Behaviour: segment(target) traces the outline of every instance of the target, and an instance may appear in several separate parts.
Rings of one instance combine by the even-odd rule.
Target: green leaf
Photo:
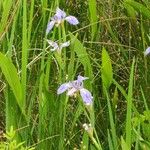
[[[107,130],[108,134],[108,140],[109,148],[110,150],[114,150],[114,149],[111,136],[109,130]]]
[[[89,143],[89,137],[86,131],[84,131],[82,139],[83,144],[82,142],[81,146],[81,150],[84,150],[85,148],[88,149],[89,145],[88,147]]]
[[[98,22],[97,13],[97,6],[96,8],[97,3],[96,0],[88,0],[89,7],[90,17],[90,23],[92,24],[94,25],[91,26],[91,34],[92,40],[95,36],[97,31],[97,24],[93,24],[93,23],[94,23]]]
[[[70,33],[71,41],[71,43],[73,43],[75,53],[77,54],[79,60],[82,64],[84,68],[85,74],[85,76],[89,77],[91,80],[93,77],[93,73],[91,63],[87,52],[85,47],[83,45],[77,38],[77,37]],[[90,84],[87,86],[91,87],[91,84]]]
[[[9,58],[7,58],[4,54],[0,53],[0,67],[5,77],[5,78],[9,84],[12,89],[13,92],[19,106],[21,110],[22,110],[22,109],[24,105],[24,103],[22,99],[22,93],[21,86],[19,78],[17,74],[17,71],[15,67],[12,63]]]
[[[125,1],[125,4],[127,4],[133,7],[136,11],[141,13],[142,15],[143,13],[143,17],[144,16],[149,19],[150,19],[150,11],[147,7],[142,4],[138,3],[140,2],[130,1]]]
[[[121,144],[122,150],[129,150],[127,143],[125,141],[121,135]]]
[[[117,144],[118,146],[117,141],[116,128],[113,115],[112,109],[109,96],[107,91],[106,90],[105,85],[104,88],[107,100],[108,110],[109,114],[109,118],[111,130],[112,136],[112,140],[114,148],[115,149],[117,149]]]
[[[149,123],[144,123],[143,121],[142,126],[143,134],[148,140],[149,142],[150,140],[150,127]]]
[[[101,70],[102,80],[103,84],[107,90],[108,90],[111,84],[113,79],[113,75],[112,68],[111,60],[108,53],[104,47],[102,50],[102,66]]]
[[[118,99],[118,91],[116,86],[112,100],[113,108],[116,109],[118,101],[119,97]]]
[[[124,7],[126,8],[128,15],[132,17],[132,18],[136,18],[136,12],[134,8],[129,4],[125,2],[124,3]]]
[[[0,38],[3,33],[7,24],[8,24],[8,20],[11,8],[13,3],[12,2],[14,1],[10,0],[5,0],[3,3],[3,12],[0,13],[2,13],[2,17],[0,19],[1,19],[0,22]]]
[[[150,143],[147,141],[141,141],[140,144],[141,149],[144,150],[149,150],[150,148]]]
[[[132,114],[132,110],[133,106],[132,101],[133,97],[132,99],[133,94],[133,90],[134,74],[134,70],[135,60],[134,58],[132,63],[130,76],[128,90],[127,103],[127,107],[126,122],[126,142],[129,148],[130,149],[131,149],[132,137],[131,139],[132,135],[132,131],[131,133],[132,129],[131,120]]]

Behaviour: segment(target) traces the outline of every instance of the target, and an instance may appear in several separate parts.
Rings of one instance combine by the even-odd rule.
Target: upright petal
[[[73,25],[77,25],[79,22],[76,17],[72,16],[67,16],[65,19],[66,21]]]
[[[70,41],[66,41],[68,42],[65,42],[61,44],[60,45],[61,50],[63,47],[68,47],[70,45]]]
[[[87,105],[91,105],[92,104],[92,100],[93,98],[90,92],[86,89],[82,88],[81,90],[80,88],[80,94],[83,100],[83,102]]]
[[[46,33],[47,34],[51,31],[55,24],[55,23],[54,19],[53,21],[50,21],[47,26]]]
[[[55,17],[59,18],[57,19],[62,19],[66,17],[66,13],[63,11],[58,7],[57,6]]]
[[[67,90],[68,90],[69,86],[70,87],[69,83],[65,83],[63,84],[58,88],[57,93],[57,94],[61,94]]]
[[[144,55],[145,56],[146,56],[150,54],[150,47],[149,47],[145,50]]]
[[[80,75],[78,75],[77,80],[77,81],[81,82],[87,79],[88,79],[88,77],[84,77]]]
[[[72,87],[78,90],[81,88],[82,83],[80,82],[77,81],[79,80],[73,80],[75,81],[71,81],[70,84]]]
[[[76,88],[72,88],[68,90],[67,94],[68,96],[72,96],[76,91],[77,93],[77,89]]]
[[[54,51],[58,49],[59,47],[57,43],[51,40],[47,40],[47,41],[51,47],[52,47],[54,48],[50,50],[53,51]]]

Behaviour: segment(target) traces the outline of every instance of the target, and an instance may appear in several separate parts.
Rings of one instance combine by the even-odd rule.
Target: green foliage
[[[21,77],[22,89],[22,97],[25,104],[26,96],[26,90],[27,74],[27,66],[26,68],[27,64],[28,46],[27,31],[27,1],[25,0],[23,0],[23,15],[22,30],[22,57],[21,61],[22,60],[21,64],[22,68],[21,67],[22,71]]]
[[[8,21],[9,15],[13,2],[12,0],[4,0],[2,4],[3,6],[2,5],[3,9],[2,13],[3,11],[0,23],[0,40],[2,36],[2,35],[6,29],[6,28]]]
[[[96,35],[97,29],[97,24],[98,20],[97,15],[97,7],[96,6],[97,4],[96,0],[88,0],[89,10],[90,17],[91,29],[91,40],[93,40]]]
[[[127,7],[128,10],[128,7],[132,6],[131,7],[132,13],[130,10],[131,13],[129,14],[133,13],[132,14],[134,13],[135,14],[133,9],[132,8],[132,7],[138,12],[142,13],[143,15],[144,16],[149,19],[150,17],[150,11],[147,7],[140,3],[135,1],[131,1],[127,0],[126,2],[125,0],[125,4],[130,6]]]
[[[108,54],[108,53],[104,47],[102,50],[102,65],[101,72],[102,80],[103,84],[106,89],[110,89],[109,88],[112,83],[113,75],[112,69],[111,60]]]
[[[128,13],[130,17],[136,18],[136,12],[134,8],[130,5],[131,4],[127,2],[129,1],[125,1],[124,3],[124,7],[127,9],[127,13]]]
[[[122,150],[129,150],[129,148],[127,144],[123,138],[122,136],[121,138],[121,144]]]
[[[81,150],[84,150],[86,147],[88,150],[89,145],[88,147],[89,143],[89,137],[87,133],[85,131],[82,138],[82,140],[83,142],[81,146]]]
[[[128,0],[120,1],[115,1],[111,0],[105,1],[87,0],[83,1],[39,0],[41,1],[14,0],[0,0],[0,68],[1,72],[0,77],[0,141],[0,149],[14,149],[31,150],[32,146],[39,150],[56,149],[64,150],[67,149],[85,149],[94,150],[98,149],[123,150],[128,150],[133,149],[137,150],[144,149],[150,149],[150,125],[149,100],[150,94],[149,90],[150,80],[149,76],[150,72],[149,56],[144,57],[143,52],[149,46],[150,38],[149,22],[150,17],[149,0],[141,1]],[[87,89],[92,93],[93,99],[92,105],[88,106],[84,105],[79,92],[71,96],[66,96],[67,91],[61,95],[57,95],[57,90],[60,84],[74,80],[79,74],[90,78],[84,82],[83,87]],[[48,23],[58,6],[66,12],[67,16],[72,15],[77,17],[80,23],[74,27],[64,20],[59,26],[57,23],[47,36],[45,32]],[[70,41],[71,45],[63,49],[60,55],[56,51],[52,52],[47,42],[47,39],[61,43],[66,41]],[[87,131],[83,127],[84,122],[90,126]],[[1,137],[1,131],[7,131],[6,135]],[[14,130],[8,131],[13,124]]]
[[[21,87],[20,80],[18,76],[17,71],[15,67],[9,58],[7,58],[4,54],[0,53],[0,67],[7,81],[12,89],[13,92],[15,96],[17,102],[19,106],[23,113],[25,111],[22,108],[24,107],[24,103],[22,99],[22,92]]]
[[[109,113],[109,117],[111,132],[112,138],[113,148],[116,149],[117,149],[118,145],[117,147],[118,143],[117,145],[117,140],[116,129],[114,120],[113,115],[112,109],[111,106],[110,99],[106,89],[105,90],[105,94],[106,94],[108,109]]]
[[[127,108],[126,123],[126,144],[127,144],[129,149],[131,149],[131,145],[132,141],[131,143],[132,135],[132,131],[131,133],[132,129],[131,124],[132,111],[132,107],[133,91],[134,75],[134,69],[135,63],[135,59],[133,59],[132,66],[131,65],[131,70],[129,82],[128,92],[127,103]]]
[[[114,93],[113,100],[112,98],[113,109],[116,109],[118,103],[119,97],[118,98],[119,94],[118,96],[118,90],[116,86]]]
[[[88,76],[91,80],[93,77],[93,75],[91,63],[87,52],[86,49],[80,41],[72,34],[70,34],[71,40],[73,44],[74,50],[77,55],[79,60],[82,64],[84,66],[85,76]]]
[[[14,131],[12,125],[9,132],[8,130],[5,135],[4,133],[4,137],[6,138],[6,142],[1,142],[0,145],[0,149],[1,149],[5,150],[3,149],[14,150],[34,150],[33,146],[32,148],[25,147],[23,146],[25,142],[18,143],[15,139],[14,137],[15,137],[16,132]]]

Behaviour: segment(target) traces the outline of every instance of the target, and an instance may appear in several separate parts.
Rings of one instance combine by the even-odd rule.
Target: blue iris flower
[[[54,25],[58,26],[65,20],[71,24],[72,25],[77,25],[79,22],[77,18],[73,16],[69,15],[70,16],[65,15],[67,14],[59,8],[57,7],[55,15],[51,18],[51,20],[48,24],[47,26],[46,33],[47,34],[51,31],[54,26]]]
[[[48,42],[50,47],[52,47],[51,50],[52,51],[58,51],[56,52],[61,53],[62,48],[67,47],[70,45],[70,41],[69,41],[62,43],[58,44],[58,43],[51,40],[47,40],[47,42]]]
[[[68,90],[67,94],[68,96],[72,96],[77,92],[79,91],[84,103],[87,105],[91,105],[92,103],[92,99],[93,99],[92,95],[88,90],[83,87],[83,81],[89,78],[85,77],[84,77],[80,75],[78,75],[77,80],[72,81],[62,84],[59,88],[58,87],[57,94],[61,94],[66,91]]]

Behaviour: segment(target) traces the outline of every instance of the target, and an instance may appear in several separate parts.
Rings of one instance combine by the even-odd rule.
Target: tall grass
[[[0,83],[0,120],[0,149],[9,148],[13,145],[12,149],[18,147],[24,149],[29,149],[33,148],[41,150],[53,149],[57,149],[61,150],[66,149],[96,149],[103,150],[107,149],[114,150],[121,149],[125,150],[129,149],[150,149],[149,114],[149,82],[149,57],[144,57],[143,53],[149,45],[149,24],[150,12],[149,8],[150,4],[148,1],[103,1],[90,0],[84,1],[67,1],[53,0],[49,1],[45,0],[41,1],[11,0],[0,1],[0,66],[1,70]],[[78,75],[88,77],[83,86],[91,92],[94,100],[90,106],[85,105],[79,92],[72,96],[68,96],[65,92],[59,95],[57,93],[58,87],[64,83],[76,80]],[[76,17],[79,21],[78,25],[72,26],[64,20],[58,27],[54,26],[50,33],[46,34],[47,24],[55,13],[57,6],[66,12],[67,16],[72,15]],[[55,41],[59,44],[70,40],[70,46],[62,49],[61,54],[56,51],[52,52],[47,40]],[[4,131],[5,135],[1,134]]]

